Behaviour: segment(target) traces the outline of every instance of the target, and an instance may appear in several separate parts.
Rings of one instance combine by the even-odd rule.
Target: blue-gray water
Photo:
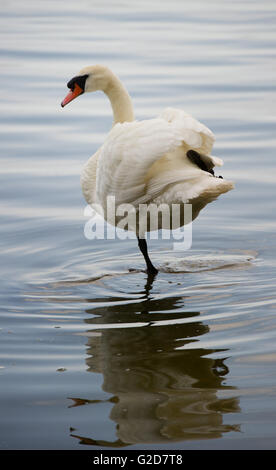
[[[0,449],[96,449],[100,448],[161,449],[212,449],[275,448],[276,423],[275,238],[275,196],[276,144],[275,129],[276,67],[276,7],[274,1],[148,1],[130,2],[70,0],[58,1],[15,0],[1,3],[0,35],[1,73],[1,186],[1,242],[0,408]],[[220,171],[224,177],[235,181],[236,188],[205,208],[193,225],[193,246],[188,252],[173,252],[171,240],[149,242],[153,260],[163,269],[152,283],[147,281],[143,260],[134,240],[87,240],[84,235],[85,206],[80,187],[79,177],[82,166],[103,142],[112,122],[110,103],[101,93],[82,96],[62,110],[60,104],[66,93],[66,82],[84,66],[102,62],[119,75],[132,96],[137,119],[152,118],[168,106],[183,108],[205,123],[216,135],[214,154],[224,159],[225,165]]]

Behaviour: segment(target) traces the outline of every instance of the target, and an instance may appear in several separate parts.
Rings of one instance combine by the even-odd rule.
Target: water
[[[275,168],[275,79],[276,11],[275,2],[237,1],[104,2],[15,0],[1,3],[1,110],[1,323],[0,402],[1,410],[0,449],[92,449],[105,448],[152,449],[275,449],[276,428],[275,255]],[[224,159],[223,177],[235,181],[236,189],[205,208],[193,225],[193,246],[188,252],[172,251],[172,240],[156,240],[149,243],[153,261],[162,268],[153,283],[143,271],[144,263],[134,240],[88,240],[84,237],[85,205],[79,183],[80,170],[87,159],[103,142],[112,122],[110,105],[101,93],[81,97],[63,110],[59,106],[66,93],[66,82],[84,66],[96,63],[106,64],[120,76],[132,95],[137,119],[152,118],[168,106],[183,108],[208,125],[216,135],[214,154]]]

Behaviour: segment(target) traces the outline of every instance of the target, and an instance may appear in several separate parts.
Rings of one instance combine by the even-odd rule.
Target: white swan
[[[108,96],[112,106],[114,119],[113,126],[101,148],[89,159],[82,172],[81,183],[84,196],[89,205],[100,204],[104,209],[104,216],[107,220],[106,203],[108,196],[113,196],[117,207],[122,204],[130,204],[136,214],[140,214],[142,205],[147,207],[151,204],[155,204],[159,207],[165,204],[170,208],[178,203],[182,213],[178,226],[184,225],[184,203],[192,203],[193,213],[192,218],[195,219],[203,207],[223,193],[233,188],[233,183],[214,176],[213,167],[223,165],[222,160],[211,155],[214,138],[213,133],[204,125],[182,110],[167,108],[157,118],[141,121],[135,121],[131,99],[123,84],[111,70],[101,64],[84,68],[68,82],[69,93],[61,103],[62,107],[84,92],[90,92],[101,90]],[[144,236],[145,231],[162,228],[176,228],[176,225],[164,226],[163,217],[158,213],[153,227],[148,227],[148,214],[139,219],[139,223],[133,227],[129,225],[128,229],[136,231],[139,247],[146,261],[148,274],[156,274],[157,270],[150,261]],[[122,221],[122,216],[116,218],[115,225]]]

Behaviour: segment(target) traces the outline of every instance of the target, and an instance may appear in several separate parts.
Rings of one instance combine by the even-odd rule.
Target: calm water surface
[[[0,449],[95,449],[104,448],[155,449],[211,449],[276,448],[276,338],[275,191],[276,151],[275,123],[276,71],[276,11],[275,2],[239,1],[104,2],[15,0],[1,4],[1,115],[1,247],[0,404],[1,410]],[[223,176],[236,182],[236,189],[207,206],[193,225],[193,246],[188,252],[173,251],[172,240],[150,240],[151,257],[162,270],[153,282],[143,273],[144,263],[134,240],[87,240],[84,235],[85,207],[79,181],[81,168],[87,159],[103,142],[112,122],[110,105],[101,93],[81,97],[62,111],[60,104],[66,92],[66,82],[84,66],[95,63],[105,63],[120,76],[133,98],[137,119],[152,118],[168,105],[183,108],[208,125],[216,135],[214,154],[224,159]]]

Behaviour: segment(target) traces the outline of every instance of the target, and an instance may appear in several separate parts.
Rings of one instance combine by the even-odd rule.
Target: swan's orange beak
[[[76,82],[74,88],[73,92],[71,89],[70,91],[64,99],[61,104],[62,108],[63,107],[71,101],[75,99],[78,96],[84,92],[84,91]]]

